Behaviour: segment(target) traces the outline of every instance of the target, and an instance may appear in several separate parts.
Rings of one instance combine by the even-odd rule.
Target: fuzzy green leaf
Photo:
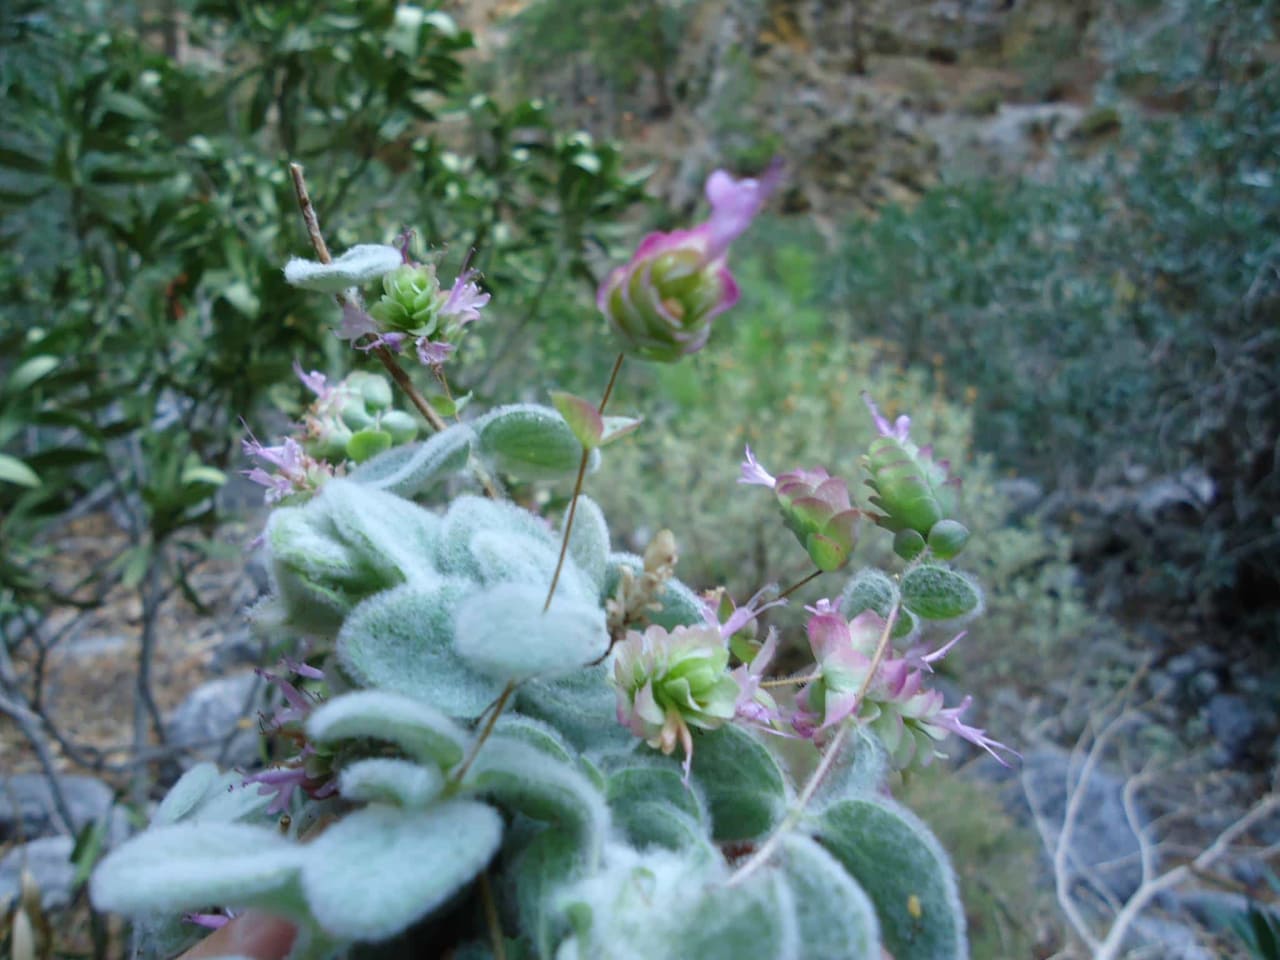
[[[978,590],[967,578],[948,568],[931,564],[923,564],[907,571],[903,576],[901,587],[903,603],[906,608],[924,618],[932,620],[949,620],[971,613],[979,607],[981,600]]]
[[[318,743],[329,744],[346,740],[366,738],[393,743],[416,760],[447,769],[461,761],[470,739],[468,735],[450,719],[434,707],[415,699],[382,690],[366,690],[347,693],[324,702],[309,715],[306,726],[309,736]]]
[[[738,727],[726,726],[715,731],[694,733],[693,779],[703,792],[711,813],[714,839],[721,843],[753,839],[767,833],[780,819],[786,807],[787,789],[783,774],[772,754],[750,734]]]
[[[323,929],[335,937],[378,941],[393,936],[440,907],[484,868],[502,838],[502,820],[496,812],[480,802],[456,801],[419,812],[373,805],[346,816],[307,845],[301,883],[312,911]]]
[[[459,602],[477,588],[472,583],[454,578],[444,578],[434,582],[410,584],[371,598],[354,610],[339,633],[335,649],[340,663],[358,683],[407,695],[433,704],[449,715],[469,719],[476,717],[500,694],[502,684],[473,670],[459,655],[454,646],[454,615]]]
[[[868,895],[875,906],[886,948],[898,960],[963,960],[967,955],[963,911],[958,897],[955,878],[944,852],[927,828],[916,817],[889,799],[869,797],[845,800],[828,808],[817,821],[818,838]]]
[[[184,823],[149,829],[107,855],[96,869],[90,883],[91,898],[97,909],[134,916],[199,909],[212,904],[238,906],[268,902],[273,895],[283,895],[292,887],[303,864],[303,848],[280,835],[279,830],[241,824],[207,823]]]
[[[504,682],[563,675],[600,659],[608,651],[609,639],[604,612],[594,601],[585,601],[570,596],[556,597],[544,612],[546,590],[538,581],[502,583],[469,596],[459,604],[455,619],[455,648],[462,659],[479,672]]]
[[[296,258],[291,259],[284,268],[285,281],[291,285],[318,292],[335,294],[351,287],[359,287],[399,268],[403,261],[399,250],[391,246],[371,244],[361,244],[353,247],[328,264]]]
[[[500,471],[530,481],[558,479],[576,474],[584,448],[564,418],[552,408],[531,404],[518,404],[497,408],[474,423],[482,450],[492,458]]]
[[[342,769],[339,780],[339,792],[344,799],[357,802],[377,802],[409,808],[424,807],[441,794],[445,781],[440,769],[434,765],[427,766],[395,758],[369,758],[352,763]]]
[[[780,845],[779,866],[792,892],[800,946],[795,960],[832,960],[837,957],[855,960],[880,960],[879,926],[874,908],[867,895],[833,856],[808,837],[789,833]]]
[[[465,468],[476,436],[469,426],[456,424],[422,442],[392,449],[363,463],[348,475],[349,480],[407,498],[421,496],[452,474]]]

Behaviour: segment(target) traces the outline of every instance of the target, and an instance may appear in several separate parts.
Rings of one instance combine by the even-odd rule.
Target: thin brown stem
[[[300,210],[313,248],[319,261],[326,264],[332,262],[332,257],[320,229],[317,216],[307,189],[302,166],[295,162],[290,162],[289,169]]]
[[[759,686],[765,688],[769,688],[803,684],[808,683],[816,679],[820,675],[820,671],[804,676],[798,676],[762,681]]]
[[[590,453],[590,449],[584,448],[576,478],[568,513],[566,517],[560,550],[556,566],[544,605],[543,612],[548,610],[554,596],[566,557],[576,511],[576,506],[582,490]],[[602,416],[616,384],[618,375],[625,358],[625,353],[619,353],[613,365],[610,376],[597,410]]]
[[[738,885],[768,861],[783,837],[794,828],[833,765],[850,730],[857,726],[856,716],[860,709],[863,698],[869,689],[888,650],[891,633],[899,613],[899,606],[895,603],[886,621],[868,671],[857,693],[850,717],[843,722],[792,808],[777,829],[729,879],[728,885]]]
[[[824,572],[820,569],[816,569],[811,573],[792,585],[779,594],[777,599],[781,600],[788,597],[797,590],[819,577]]]
[[[625,353],[619,353],[613,365],[611,372],[610,377],[598,408],[598,413],[603,414],[616,383],[618,375],[625,358]]]
[[[584,482],[585,473],[589,460],[590,450],[584,448],[580,462],[570,503],[556,567],[552,579],[543,608],[544,614],[549,608],[557,587],[567,553],[573,523],[576,512],[576,507]]]
[[[460,783],[475,759],[483,745],[491,734],[493,729],[507,702],[517,686],[516,681],[510,680],[506,685],[493,705],[488,718],[469,754],[454,773],[452,779],[454,783]]]
[[[426,420],[434,432],[441,432],[448,426],[417,389],[391,352],[385,347],[379,346],[372,351],[392,377],[409,398],[411,402]]]
[[[490,937],[494,960],[506,960],[505,943],[500,920],[498,916],[489,877],[489,871],[487,867],[480,875],[480,884],[481,896],[486,924]]]

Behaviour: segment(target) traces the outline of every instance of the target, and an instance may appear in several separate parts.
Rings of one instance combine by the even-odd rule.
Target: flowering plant
[[[155,811],[150,828],[105,858],[91,881],[96,905],[136,917],[143,956],[164,956],[249,906],[279,915],[297,927],[292,958],[399,955],[410,949],[461,957],[633,958],[963,958],[967,947],[952,868],[927,828],[885,794],[887,772],[930,763],[953,737],[1000,756],[1007,749],[960,719],[970,701],[947,707],[928,675],[962,636],[930,651],[921,624],[970,617],[981,607],[978,587],[947,563],[965,546],[948,469],[911,441],[906,417],[891,425],[871,406],[882,435],[867,453],[869,506],[855,507],[847,481],[810,466],[772,476],[747,449],[740,482],[766,486],[817,569],[786,590],[771,584],[739,606],[721,591],[700,595],[677,579],[677,539],[662,530],[641,557],[613,549],[604,513],[582,490],[601,449],[641,426],[639,418],[604,415],[625,356],[672,362],[706,345],[713,320],[740,295],[725,262],[730,242],[747,228],[781,176],[776,166],[757,180],[711,175],[709,221],[691,230],[652,235],[600,288],[599,306],[623,346],[600,402],[554,393],[551,405],[506,405],[463,420],[444,373],[453,347],[489,299],[465,268],[449,291],[403,247],[364,245],[331,259],[313,218],[308,224],[319,259],[286,266],[289,282],[337,297],[338,335],[379,359],[432,431],[424,441],[382,377],[357,372],[336,383],[296,368],[315,398],[296,435],[274,446],[245,442],[273,510],[262,538],[275,589],[253,618],[284,656],[269,679],[281,705],[261,726],[275,761],[264,770],[220,772],[209,763],[189,769]],[[798,589],[824,576],[827,596],[806,607],[810,663],[787,677],[770,673],[791,638],[764,621]],[[866,570],[832,581],[849,563],[863,515],[895,534],[902,571]],[[506,480],[574,483],[560,527],[507,498]],[[783,743],[808,745],[814,769],[796,785],[773,749]],[[396,357],[407,345],[439,384],[440,396],[424,398]],[[312,209],[294,168],[303,213]],[[470,479],[477,492],[445,494]]]

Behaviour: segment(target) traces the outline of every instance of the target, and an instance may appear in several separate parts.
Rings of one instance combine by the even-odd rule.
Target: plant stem
[[[824,572],[820,569],[815,569],[812,573],[790,586],[778,595],[777,599],[781,600],[787,598],[794,592],[815,579]]]
[[[791,810],[768,840],[744,863],[738,868],[728,881],[729,886],[738,885],[763,865],[771,856],[783,837],[797,825],[806,808],[833,765],[850,730],[857,726],[856,715],[860,708],[862,700],[874,679],[888,649],[890,636],[899,612],[899,605],[895,603],[886,621],[868,671],[856,695],[851,716],[843,722]]]
[[[488,718],[469,754],[451,777],[454,783],[461,783],[480,750],[490,735],[507,702],[517,685],[516,681],[510,680],[506,685],[493,705]]]
[[[489,877],[489,869],[487,868],[480,873],[481,896],[486,923],[489,931],[494,960],[506,960],[504,937],[495,904]]]
[[[760,687],[767,688],[778,687],[808,683],[814,680],[820,675],[820,671],[806,676],[799,676],[763,681],[759,684]]]
[[[577,474],[568,512],[566,518],[558,560],[543,608],[544,613],[549,609],[563,568],[576,511],[576,505],[582,490],[586,469],[591,451],[584,447]],[[609,379],[598,408],[598,413],[603,414],[616,383],[619,372],[625,358],[625,353],[619,353],[613,365]]]

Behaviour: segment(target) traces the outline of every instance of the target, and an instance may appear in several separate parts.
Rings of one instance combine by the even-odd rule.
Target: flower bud
[[[404,264],[382,278],[384,294],[367,312],[383,329],[392,328],[417,335],[428,335],[436,331],[439,311],[447,299],[439,284],[434,265],[422,265]]]
[[[877,524],[893,532],[914,531],[918,538],[907,535],[894,544],[899,555],[909,558],[919,553],[924,539],[955,509],[958,478],[949,477],[947,461],[934,461],[931,448],[917,446],[909,437],[910,419],[902,415],[892,426],[883,418],[869,397],[863,394],[881,435],[870,444],[863,461],[869,475],[867,482],[874,492],[869,501],[882,512],[875,517]],[[944,525],[939,535],[939,544],[953,555],[963,547],[964,538],[958,536],[959,530]]]
[[[705,189],[713,211],[707,221],[692,229],[647,235],[630,262],[612,271],[598,290],[597,305],[628,349],[646,359],[669,363],[703,348],[710,334],[711,321],[738,301],[739,289],[725,262],[729,244],[747,228],[781,178],[780,165],[776,163],[761,178],[736,181],[722,170],[711,174]]]

